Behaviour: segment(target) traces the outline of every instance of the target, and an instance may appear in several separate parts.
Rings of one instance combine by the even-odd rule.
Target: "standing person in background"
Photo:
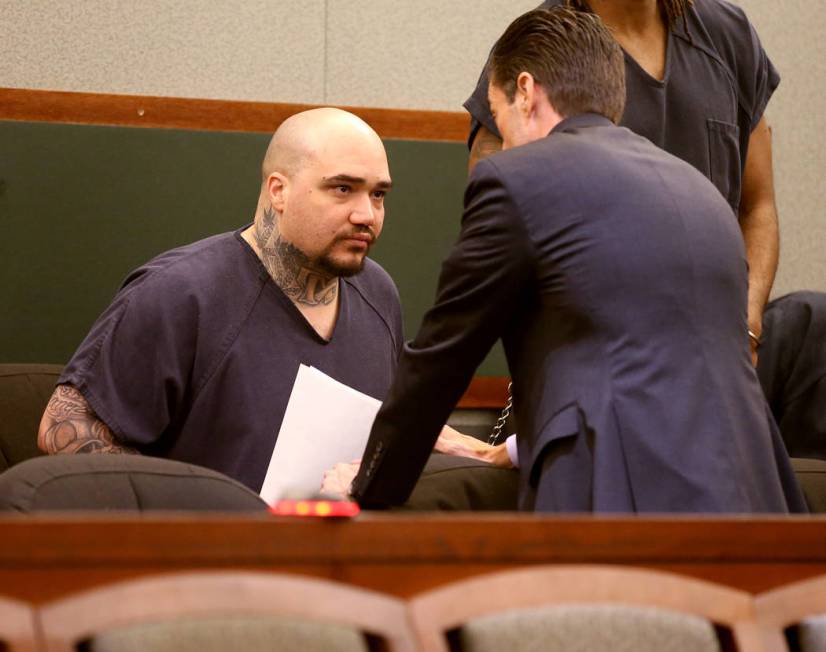
[[[748,327],[752,355],[764,391],[792,456],[826,457],[826,294],[814,292],[793,293],[767,305],[778,263],[779,233],[773,186],[771,135],[764,111],[780,79],[743,10],[725,0],[544,0],[541,9],[563,5],[599,15],[623,50],[626,78],[626,107],[620,123],[693,166],[712,181],[737,215],[749,262]],[[471,170],[479,160],[501,148],[501,138],[490,111],[487,94],[488,78],[483,70],[475,91],[464,105],[473,118],[469,140]],[[466,454],[476,455],[472,446]]]

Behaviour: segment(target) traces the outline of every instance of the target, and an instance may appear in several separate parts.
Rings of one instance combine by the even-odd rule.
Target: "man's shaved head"
[[[293,115],[285,120],[278,128],[271,139],[262,164],[262,180],[266,180],[269,175],[276,171],[290,178],[310,159],[318,157],[328,143],[339,142],[344,138],[350,141],[354,138],[363,138],[381,145],[381,139],[368,124],[354,114],[339,109],[326,107],[306,111]]]
[[[302,302],[305,298],[302,292],[319,287],[335,296],[335,278],[359,273],[372,242],[379,237],[384,219],[384,198],[392,185],[384,146],[378,134],[364,121],[351,113],[336,108],[319,108],[296,114],[284,121],[273,135],[262,164],[262,184],[253,225],[241,234],[253,247],[277,284],[293,299]],[[322,281],[309,283],[307,273]]]

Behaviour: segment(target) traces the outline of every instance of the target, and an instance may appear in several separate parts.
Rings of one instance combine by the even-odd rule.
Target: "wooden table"
[[[200,515],[193,514],[111,515],[97,514],[3,516],[0,520],[0,593],[37,603],[83,588],[138,575],[196,569],[261,569],[323,577],[404,596],[471,575],[533,564],[621,564],[668,570],[741,588],[754,593],[826,572],[826,517],[703,518],[645,517],[553,517],[512,514],[363,514],[354,520],[278,518],[268,516]]]

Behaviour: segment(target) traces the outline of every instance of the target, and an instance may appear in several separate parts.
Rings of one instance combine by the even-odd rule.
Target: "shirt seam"
[[[356,284],[351,279],[343,278],[342,280],[357,293],[368,306],[374,311],[386,328],[397,351],[400,349],[401,343],[396,341],[396,335],[394,332],[392,327],[387,319],[377,307],[371,298]]]

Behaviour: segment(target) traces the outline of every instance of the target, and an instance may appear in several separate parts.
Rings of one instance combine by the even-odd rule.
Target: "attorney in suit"
[[[489,98],[506,150],[478,163],[468,183],[460,238],[443,266],[435,305],[427,314],[416,338],[405,345],[390,393],[378,415],[351,494],[366,508],[402,504],[412,489],[445,420],[492,344],[501,337],[511,371],[521,467],[520,508],[539,511],[652,512],[805,512],[805,505],[751,364],[747,324],[747,264],[737,220],[724,198],[700,172],[617,124],[625,98],[623,53],[597,16],[559,7],[529,12],[512,23],[494,47],[489,63]]]

